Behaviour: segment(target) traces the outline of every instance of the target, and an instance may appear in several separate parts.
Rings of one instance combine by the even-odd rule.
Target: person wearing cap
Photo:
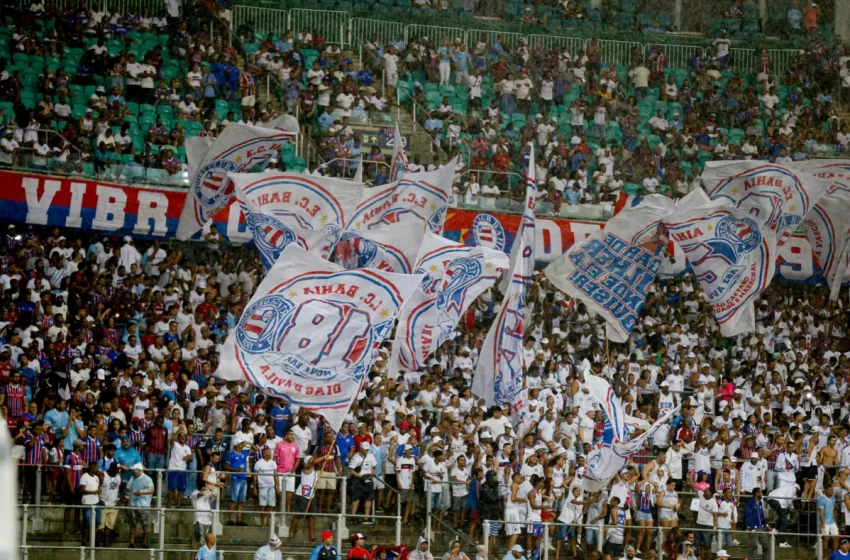
[[[838,549],[832,552],[832,554],[828,558],[828,560],[850,560],[850,538],[845,537],[840,540]]]
[[[330,531],[323,531],[321,535],[321,543],[316,546],[312,551],[309,560],[338,560],[338,552],[334,544],[334,534]]]
[[[282,543],[280,539],[276,534],[272,534],[269,539],[268,542],[257,550],[254,555],[254,560],[281,560],[281,553],[280,548]]]
[[[371,551],[366,548],[366,536],[362,533],[356,533],[351,536],[352,546],[346,557],[347,560],[373,560],[375,550],[377,546],[373,544]]]
[[[135,548],[135,543],[138,527],[142,526],[142,547],[146,549],[150,528],[150,514],[149,510],[155,489],[152,479],[144,471],[144,467],[140,462],[131,466],[132,477],[127,485],[127,493],[130,497],[129,521],[130,526],[129,537],[129,548]]]
[[[523,547],[518,544],[514,544],[504,556],[502,560],[525,560]]]
[[[409,444],[402,444],[401,449],[402,456],[395,459],[396,477],[399,490],[399,500],[403,513],[402,525],[407,525],[413,510],[413,505],[416,500],[414,493],[414,473],[416,470],[416,460],[413,456],[413,446]]]
[[[370,515],[375,493],[373,477],[377,470],[377,458],[370,452],[371,444],[367,441],[363,441],[360,445],[357,453],[353,455],[348,464],[349,474],[351,481],[351,515],[356,517],[361,501],[363,505],[363,514],[364,518]],[[368,519],[364,524],[373,524]]]

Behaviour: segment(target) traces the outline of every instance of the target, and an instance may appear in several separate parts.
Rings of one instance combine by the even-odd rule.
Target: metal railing
[[[413,37],[426,38],[435,45],[441,45],[445,39],[452,43],[457,39],[471,48],[482,36],[488,45],[501,36],[502,46],[510,49],[525,41],[531,47],[540,44],[547,49],[566,49],[572,54],[587,47],[591,41],[584,36],[537,34],[524,34],[520,32],[418,24],[405,24],[352,16],[346,11],[334,11],[302,9],[283,10],[238,5],[233,8],[233,26],[251,21],[256,31],[265,30],[281,34],[287,31],[298,32],[305,28],[321,30],[327,42],[341,45],[344,49],[352,47],[359,41],[365,41],[374,33],[381,44],[403,37],[408,44]],[[632,53],[637,50],[639,58],[645,58],[645,52],[656,45],[648,35],[645,43],[604,39],[597,40],[602,64],[629,65],[633,62]],[[667,68],[687,69],[690,60],[700,48],[705,55],[712,44],[707,40],[702,44],[675,44],[665,43],[660,45],[667,59]],[[760,55],[757,49],[733,48],[729,71],[754,72]],[[799,52],[794,49],[768,49],[772,69],[779,76],[794,63]]]

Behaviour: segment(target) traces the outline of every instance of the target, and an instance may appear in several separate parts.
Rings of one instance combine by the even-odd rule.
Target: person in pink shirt
[[[300,451],[299,447],[295,441],[295,436],[292,429],[288,429],[283,440],[275,447],[273,458],[277,465],[277,472],[282,474],[291,473],[293,476],[284,477],[285,481],[286,503],[287,511],[291,511],[292,498],[295,490],[295,478],[294,474],[300,457]]]

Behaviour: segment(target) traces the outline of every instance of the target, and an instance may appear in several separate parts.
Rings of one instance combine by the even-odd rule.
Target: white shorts
[[[256,102],[256,96],[252,95],[250,95],[242,97],[241,104],[244,107],[254,107]]]
[[[373,480],[373,485],[375,490],[381,490],[386,488],[386,486],[381,480],[376,477],[376,478],[371,479]]]
[[[397,83],[398,79],[398,74],[396,73],[388,73],[386,76],[386,81],[387,85],[391,87],[395,87]]]
[[[295,491],[296,476],[293,474],[292,476],[288,476],[284,477],[286,481],[285,486],[285,491],[291,493]]]
[[[839,536],[839,531],[837,525],[834,523],[830,524],[826,524],[822,526],[822,536]]]
[[[522,527],[524,526],[512,522],[518,522],[523,521],[521,513],[519,511],[512,509],[505,509],[504,513],[505,519],[505,533],[507,536],[518,535],[522,533]]]
[[[274,507],[276,504],[276,499],[275,486],[264,488],[258,488],[258,496],[259,506],[262,507],[266,506],[269,507]]]

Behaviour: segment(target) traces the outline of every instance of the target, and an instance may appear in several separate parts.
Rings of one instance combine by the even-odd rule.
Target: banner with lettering
[[[223,130],[199,161],[194,160],[197,155],[194,150],[187,152],[188,165],[192,172],[189,178],[189,194],[182,210],[176,238],[183,240],[189,239],[205,226],[216,214],[227,206],[233,198],[234,187],[227,174],[247,172],[259,165],[263,165],[271,158],[278,155],[283,145],[293,137],[293,133],[243,124],[235,123]]]
[[[362,187],[350,181],[287,172],[271,172],[267,173],[241,173],[228,175],[228,179],[232,181],[237,200],[247,212],[249,225],[256,245],[268,270],[290,243],[297,243],[303,248],[327,257],[335,233],[345,226],[363,191]]]
[[[223,347],[217,377],[231,381],[248,381],[267,394],[287,399],[293,405],[322,414],[334,431],[338,430],[371,367],[379,345],[391,333],[397,313],[422,280],[422,275],[402,275],[371,269],[345,269],[291,244],[260,284]]]
[[[772,280],[775,269],[777,240],[775,231],[759,223],[743,210],[735,207],[725,200],[710,200],[702,189],[697,189],[679,201],[675,212],[663,219],[671,239],[677,242],[686,255],[707,300],[711,305],[722,334],[728,337],[753,331],[755,327],[754,301]]]
[[[187,189],[146,185],[124,185],[77,176],[56,176],[0,170],[0,222],[74,228],[109,235],[129,235],[167,240],[175,237],[178,222],[187,193]],[[468,246],[479,245],[509,253],[521,218],[520,214],[500,213],[494,208],[478,210],[447,208],[443,237]],[[605,222],[537,216],[535,227],[535,257],[538,265],[545,265],[553,261],[571,246],[604,226]],[[820,265],[813,258],[811,245],[801,230],[790,238],[782,248],[777,261],[777,274],[785,280],[800,282],[824,282]],[[235,200],[214,217],[212,222],[231,244],[241,244],[253,242],[241,205]],[[672,243],[668,248],[672,259],[665,259],[659,271],[662,276],[680,274],[685,270],[685,258],[678,246]]]
[[[742,211],[761,226],[762,230],[772,230],[776,236],[778,247],[782,247],[787,240],[802,223],[804,218],[821,197],[825,195],[829,186],[828,182],[800,170],[755,160],[744,161],[707,162],[701,177],[707,195],[713,200],[724,200]]]
[[[561,257],[545,269],[544,273],[553,285],[570,296],[584,302],[590,312],[597,313],[605,319],[609,339],[614,342],[625,342],[635,325],[661,264],[667,244],[666,235],[659,226],[660,220],[672,212],[676,206],[670,198],[660,195],[650,195],[642,198],[639,205],[626,208],[606,223],[605,227],[572,247]]]
[[[430,230],[436,233],[442,232],[448,204],[448,198],[452,191],[452,183],[457,162],[457,157],[436,171],[404,174],[398,181],[364,190],[361,199],[348,223],[348,229],[357,231],[376,228],[383,224],[420,222],[424,222]]]
[[[842,283],[847,280],[847,274],[850,263],[850,160],[810,160],[795,162],[793,167],[807,172],[830,183],[827,195],[820,199],[806,216],[803,225],[816,262],[823,272],[826,281],[830,288],[830,298],[836,301]]]

